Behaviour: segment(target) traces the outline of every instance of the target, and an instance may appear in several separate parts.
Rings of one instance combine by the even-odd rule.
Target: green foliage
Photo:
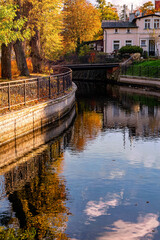
[[[97,0],[98,5],[97,6],[98,9],[100,13],[101,18],[101,22],[103,20],[117,20],[119,19],[117,11],[115,7],[109,2],[108,1],[107,5],[105,0]]]
[[[26,19],[25,18],[21,18],[17,20],[15,20],[16,16],[17,6],[16,6],[12,4],[3,4],[3,2],[4,1],[0,0],[0,45],[3,43],[7,44],[6,45],[12,41],[14,41],[18,39],[23,40],[25,39],[23,38],[28,38],[30,35],[28,30],[22,31],[22,29],[26,21]]]
[[[142,54],[143,50],[143,49],[138,46],[124,46],[120,48],[119,53],[123,54],[130,53],[138,53]]]
[[[79,50],[79,56],[84,56],[88,54],[91,50],[89,46],[90,45],[84,44],[86,45],[81,46]]]
[[[13,228],[11,228],[5,229],[1,227],[0,230],[0,239],[7,240],[32,240],[36,239],[36,230],[33,228],[24,230],[24,231],[20,229],[16,230]]]
[[[154,65],[153,63],[150,65],[148,60],[148,64],[147,65],[147,61],[145,61],[143,62],[134,64],[127,67],[126,66],[125,75],[137,76],[141,76],[155,78],[159,78],[160,76],[160,69],[159,65]]]
[[[150,66],[151,67],[158,66],[159,68],[160,64],[160,60],[146,60],[148,61],[145,60],[141,62],[139,62],[133,65],[140,66],[144,67],[142,66]]]
[[[146,51],[144,51],[142,56],[143,56],[144,59],[148,59],[148,52]]]

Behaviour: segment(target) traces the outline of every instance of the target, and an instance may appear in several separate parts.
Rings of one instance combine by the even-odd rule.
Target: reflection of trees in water
[[[78,115],[75,122],[74,127],[74,129],[72,139],[72,150],[83,151],[88,141],[95,139],[95,138],[101,130],[102,128],[102,114],[97,113],[93,111],[94,112],[85,112],[84,110],[84,112]]]
[[[65,179],[59,175],[63,170],[63,152],[70,139],[71,133],[69,131],[66,135],[47,145],[44,151],[39,155],[33,157],[30,161],[20,165],[20,166],[5,174],[6,184],[6,189],[8,192],[12,191],[13,193],[9,195],[9,199],[12,204],[13,210],[16,214],[21,228],[26,228],[28,229],[35,228],[37,232],[37,238],[40,239],[46,237],[49,239],[68,239],[64,232],[67,224],[69,211],[66,206],[65,202],[67,198],[67,193],[65,183]],[[8,224],[14,224],[15,220],[13,217]],[[16,184],[18,189],[13,188]],[[18,186],[18,178],[20,183]]]

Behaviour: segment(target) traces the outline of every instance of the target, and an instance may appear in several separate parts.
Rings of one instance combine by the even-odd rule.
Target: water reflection
[[[125,87],[101,86],[86,84],[81,89],[80,84],[77,99],[77,116],[72,127],[68,129],[69,124],[60,124],[65,126],[66,132],[52,141],[49,140],[21,158],[18,164],[14,163],[1,171],[1,186],[0,219],[1,225],[8,227],[34,229],[36,230],[36,238],[43,239],[102,240],[133,240],[160,239],[160,211],[159,207],[160,191],[160,106],[158,98],[143,96],[141,90],[133,89],[134,94]],[[48,135],[53,136],[52,129]]]
[[[17,153],[22,155],[15,164],[16,157],[14,153],[9,155],[1,150],[3,158],[4,154],[9,157],[12,164],[1,169],[0,217],[0,225],[3,226],[16,229],[20,228],[25,230],[26,228],[27,233],[20,233],[22,238],[31,239],[32,234],[37,239],[49,238],[50,239],[68,239],[65,233],[65,230],[67,226],[68,216],[70,214],[69,210],[66,206],[66,201],[69,194],[66,188],[65,178],[61,175],[63,171],[64,154],[64,150],[68,144],[72,135],[72,125],[71,125],[75,115],[75,107],[67,117],[63,119],[53,127],[50,126],[40,130],[42,134],[39,134],[39,129],[34,135],[34,142],[37,148],[33,149],[28,143],[32,142],[32,139],[30,135],[21,139],[21,144],[17,148]],[[12,232],[8,231],[2,231],[0,234],[0,239],[8,239],[7,236],[13,238]],[[49,140],[51,141],[47,144],[43,144]],[[27,153],[27,151],[32,149],[32,151]],[[22,146],[28,146],[23,149]],[[2,146],[2,148],[6,148],[6,146]]]
[[[108,231],[105,233],[101,234],[103,235],[101,236],[96,239],[101,240],[107,240],[105,239],[112,240],[128,240],[145,239],[153,239],[155,234],[155,229],[160,225],[158,219],[159,216],[156,214],[147,214],[144,216],[139,216],[137,220],[137,223],[127,222],[122,221],[124,220],[119,220],[113,223],[113,228],[106,227],[106,228]],[[112,232],[108,232],[110,229],[111,231]]]

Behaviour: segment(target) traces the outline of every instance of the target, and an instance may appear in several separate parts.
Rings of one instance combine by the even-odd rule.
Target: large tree
[[[0,43],[2,55],[1,61],[2,73],[1,72],[2,78],[11,78],[11,56],[12,42],[17,40],[17,39],[21,40],[24,39],[25,34],[25,30],[22,35],[21,31],[25,21],[22,17],[17,18],[17,16],[18,6],[12,3],[9,3],[13,1],[8,1],[8,2],[0,0]]]
[[[75,49],[80,42],[84,41],[93,40],[95,35],[100,29],[101,25],[99,13],[98,11],[92,4],[85,0],[66,0],[65,3],[63,12],[64,14],[64,29],[63,34],[66,47],[71,46],[72,49]]]
[[[118,15],[117,10],[114,6],[115,5],[112,5],[109,1],[106,5],[106,1],[104,0],[97,0],[97,7],[100,13],[101,21],[104,20],[117,20],[119,19]]]
[[[62,13],[61,15],[62,8],[62,4],[63,0],[23,0],[23,14],[27,19],[27,26],[31,32],[31,38],[29,42],[30,48],[30,55],[32,60],[33,68],[33,72],[41,72],[41,66],[43,59],[56,59],[58,55],[62,48],[62,38],[61,34],[62,28]]]
[[[155,13],[154,3],[153,5],[152,1],[147,1],[149,2],[145,2],[140,8],[140,9],[144,15],[152,14]]]

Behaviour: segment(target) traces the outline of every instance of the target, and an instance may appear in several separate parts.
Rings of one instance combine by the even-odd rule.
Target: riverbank
[[[160,79],[158,78],[152,78],[144,77],[136,76],[124,75],[120,75],[120,76],[117,82],[123,84],[136,86],[147,87],[157,88],[160,89]]]
[[[75,102],[75,93],[77,88],[75,84],[73,82],[72,89],[68,94],[67,94],[63,96],[40,103],[33,106],[29,107],[16,111],[11,112],[4,115],[0,116],[0,146],[5,143],[9,142],[14,139],[20,137],[46,125],[52,123],[61,118],[68,113],[74,104]]]

